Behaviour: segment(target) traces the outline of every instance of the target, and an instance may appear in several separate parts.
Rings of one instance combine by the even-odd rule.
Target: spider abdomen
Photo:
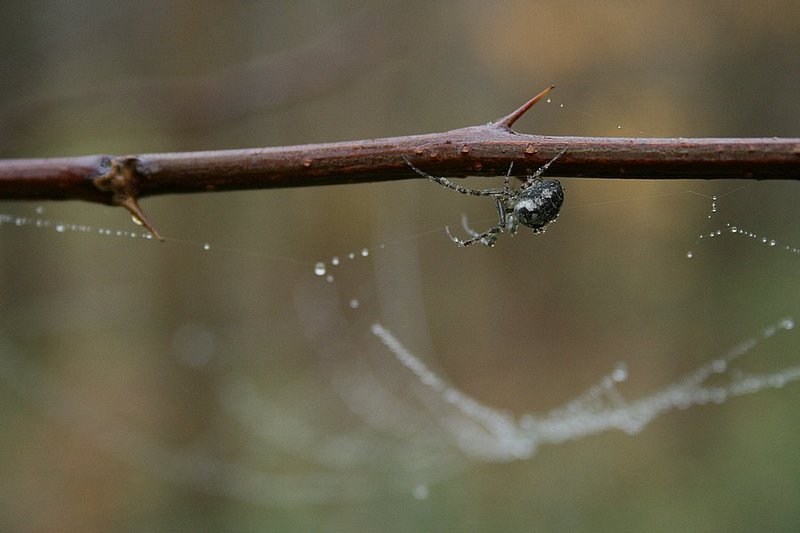
[[[537,180],[520,193],[513,206],[514,214],[519,223],[540,232],[549,224],[557,218],[564,199],[564,192],[559,180]]]

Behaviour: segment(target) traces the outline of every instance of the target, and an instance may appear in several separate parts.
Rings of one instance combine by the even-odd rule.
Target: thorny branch
[[[74,199],[124,206],[156,236],[160,237],[139,207],[139,198],[162,194],[375,182],[422,177],[406,163],[406,158],[427,173],[452,177],[503,175],[513,161],[515,175],[528,176],[566,147],[566,152],[551,166],[550,176],[635,179],[800,179],[800,138],[618,138],[527,135],[515,132],[510,127],[532,106],[553,89],[552,85],[504,118],[488,124],[429,134],[322,144],[236,150],[128,155],[101,155],[61,158],[0,160],[0,199]]]

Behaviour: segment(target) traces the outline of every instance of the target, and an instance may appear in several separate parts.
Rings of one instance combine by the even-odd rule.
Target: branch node
[[[508,115],[494,122],[493,125],[503,128],[510,129],[513,124],[521,117],[535,104],[556,87],[553,85],[545,89],[531,99],[516,110]]]
[[[101,191],[111,193],[111,202],[127,209],[135,219],[139,221],[158,240],[163,241],[163,239],[151,223],[138,204],[137,195],[136,180],[140,177],[139,160],[134,157],[125,157],[123,158],[111,158],[108,171],[93,179],[94,185]]]

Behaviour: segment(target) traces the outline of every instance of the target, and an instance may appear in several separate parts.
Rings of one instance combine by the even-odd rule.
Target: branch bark
[[[456,177],[504,174],[512,162],[515,176],[528,176],[566,147],[566,152],[550,167],[549,176],[633,179],[800,179],[800,138],[614,138],[528,135],[514,132],[510,126],[554,87],[550,87],[509,115],[493,123],[430,134],[311,145],[235,150],[114,156],[110,155],[41,159],[0,160],[0,199],[49,200],[75,199],[123,206],[159,236],[137,204],[139,198],[164,194],[375,182],[422,177],[407,164],[405,157],[428,174]]]

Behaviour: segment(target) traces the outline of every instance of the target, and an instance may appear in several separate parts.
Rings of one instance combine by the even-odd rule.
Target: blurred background
[[[123,210],[75,202],[0,203],[0,392],[0,529],[7,531],[266,531],[308,530],[792,531],[800,520],[798,386],[668,414],[634,437],[615,431],[540,450],[530,459],[505,463],[481,462],[463,453],[449,435],[434,397],[421,402],[417,381],[369,332],[379,322],[440,376],[486,405],[514,414],[545,413],[582,393],[624,360],[631,376],[620,392],[633,399],[665,386],[785,316],[798,316],[800,257],[784,249],[800,245],[796,214],[800,191],[794,182],[564,180],[566,203],[560,219],[543,235],[503,236],[494,249],[454,247],[443,226],[458,228],[462,213],[479,229],[495,223],[494,206],[418,180],[351,186],[147,198],[142,205],[168,242],[147,241]],[[439,131],[496,120],[553,82],[559,89],[516,124],[517,131],[557,135],[638,136],[798,136],[800,116],[800,6],[797,2],[381,1],[121,2],[0,2],[0,158],[218,149],[311,143]],[[747,373],[797,365],[800,340],[791,332],[757,346],[739,365]],[[697,240],[730,222],[779,243],[773,247],[731,234]],[[711,195],[718,195],[718,209],[711,219]]]

